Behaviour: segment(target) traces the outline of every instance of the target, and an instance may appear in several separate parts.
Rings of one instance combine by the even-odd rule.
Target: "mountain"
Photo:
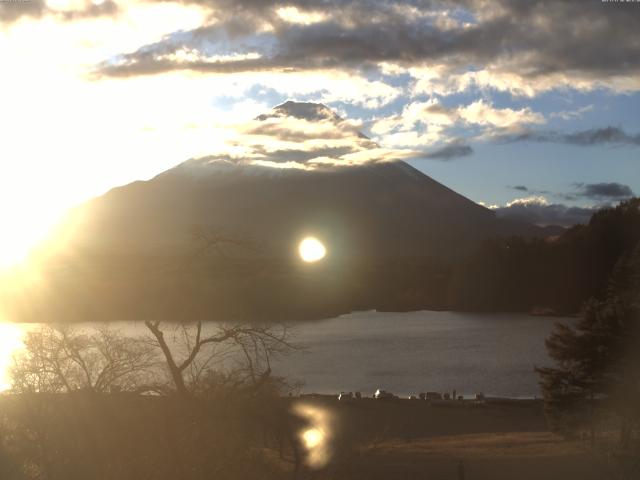
[[[115,189],[84,206],[81,232],[87,233],[72,239],[81,247],[100,251],[125,251],[138,254],[153,252],[164,253],[184,250],[194,226],[222,231],[257,242],[267,256],[288,257],[296,253],[297,242],[305,235],[314,235],[326,242],[332,255],[343,258],[366,257],[390,258],[409,257],[446,257],[460,252],[480,239],[496,235],[517,234],[534,235],[542,231],[534,226],[496,218],[493,212],[469,200],[435,181],[403,161],[389,162],[368,162],[358,166],[335,166],[319,169],[280,168],[234,161],[216,156],[187,161],[147,182],[138,182]],[[275,108],[271,114],[258,116],[257,123],[280,117],[315,122],[341,122],[340,118],[324,105],[288,102]],[[305,154],[295,150],[294,155],[300,157]],[[357,131],[358,138],[367,138]]]
[[[89,203],[85,209],[82,229],[88,236],[73,239],[85,248],[134,252],[168,252],[184,249],[193,226],[222,230],[257,242],[269,256],[285,257],[295,254],[296,243],[306,235],[314,235],[326,243],[332,255],[343,257],[376,256],[380,257],[447,256],[474,243],[477,239],[502,233],[536,229],[496,219],[492,212],[445,187],[404,162],[376,164],[321,171],[304,171],[214,163],[210,166],[207,159],[187,161],[147,182],[139,182],[115,189]]]
[[[497,218],[494,213],[440,184],[403,161],[352,161],[379,148],[355,127],[321,104],[287,102],[244,126],[248,143],[263,140],[243,159],[222,155],[189,160],[149,180],[118,187],[75,210],[66,225],[64,251],[51,257],[42,271],[49,287],[13,312],[23,319],[37,320],[42,313],[65,320],[99,319],[103,320],[165,317],[177,320],[200,319],[297,319],[328,316],[357,309],[380,308],[446,308],[446,286],[441,277],[451,263],[486,238],[510,235],[545,235],[538,227]],[[305,236],[316,236],[327,248],[327,258],[315,264],[305,264],[298,259],[297,245]]]

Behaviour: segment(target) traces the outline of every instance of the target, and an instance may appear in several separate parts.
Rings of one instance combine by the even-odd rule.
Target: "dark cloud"
[[[530,131],[514,135],[510,134],[504,135],[499,135],[495,137],[497,141],[506,142],[511,142],[528,141],[546,143],[561,143],[582,146],[593,146],[605,144],[618,145],[640,145],[640,134],[629,134],[617,127],[609,127],[597,129],[592,129],[570,133],[564,133],[545,131]]]
[[[631,76],[639,72],[640,44],[632,40],[640,29],[640,6],[632,3],[607,4],[599,1],[569,0],[560,1],[536,0],[521,2],[498,0],[488,3],[483,0],[409,0],[392,2],[388,0],[357,0],[349,2],[334,0],[293,0],[286,2],[246,0],[185,1],[210,6],[212,23],[196,30],[169,35],[161,41],[105,62],[98,67],[98,73],[106,75],[142,75],[182,69],[216,72],[334,68],[359,69],[384,61],[410,65],[443,62],[453,67],[460,66],[494,64],[526,77],[570,72],[589,79],[620,75]],[[294,6],[303,12],[318,12],[326,14],[322,21],[308,25],[284,22],[276,13],[277,6]],[[202,60],[188,61],[172,58],[171,54],[183,49],[200,52]],[[260,53],[260,58],[221,58],[214,55],[247,53],[251,51]],[[439,15],[424,15],[445,11],[451,14],[448,18],[460,20],[443,24]],[[258,27],[265,24],[271,25],[271,31],[257,35]]]
[[[494,210],[497,216],[525,222],[541,226],[556,225],[566,227],[578,224],[586,224],[595,210],[594,208],[578,207],[574,207],[561,204],[549,204],[542,201],[515,202],[507,206],[498,208]]]
[[[473,149],[468,145],[458,142],[454,142],[433,151],[424,153],[420,158],[430,159],[449,160],[460,157],[468,156],[473,153]]]
[[[516,186],[511,186],[512,189],[515,190],[526,192],[528,191],[528,187],[527,187],[523,185],[514,185]]]
[[[270,118],[281,117],[290,117],[312,121],[317,121],[328,120],[336,123],[342,120],[339,116],[328,107],[322,104],[310,102],[297,102],[289,100],[273,108],[271,112],[257,116],[257,120],[266,120]]]
[[[84,7],[73,10],[60,11],[49,8],[45,0],[16,0],[14,1],[4,1],[0,2],[0,23],[11,23],[23,17],[28,17],[37,18],[48,14],[53,15],[63,20],[70,21],[86,18],[115,15],[118,11],[118,6],[113,0],[106,0],[99,4],[88,1]]]
[[[0,3],[0,21],[9,23],[14,21],[23,16],[30,17],[39,17],[47,8],[45,0],[33,0],[31,1],[3,2]]]
[[[608,183],[601,183],[589,184],[579,183],[574,185],[579,189],[576,195],[594,200],[621,200],[630,198],[634,196],[634,193],[629,186],[613,182]]]
[[[252,150],[257,154],[261,155],[262,159],[277,162],[296,162],[305,163],[319,157],[324,157],[338,159],[342,156],[353,152],[354,148],[350,146],[340,147],[316,148],[305,150],[301,149],[277,150],[272,151],[268,150],[262,145],[251,145]]]
[[[601,129],[595,129],[578,132],[573,134],[565,135],[564,140],[567,143],[586,146],[600,144],[604,143],[640,145],[640,134],[630,135],[618,128],[614,127],[608,127]]]

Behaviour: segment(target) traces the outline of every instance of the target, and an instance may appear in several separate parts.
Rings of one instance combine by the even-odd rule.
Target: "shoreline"
[[[288,396],[284,394],[283,398],[333,400],[340,402],[352,402],[376,400],[380,402],[403,402],[437,404],[449,404],[454,405],[459,404],[463,405],[488,403],[489,404],[510,403],[514,404],[523,403],[521,404],[543,403],[543,398],[540,396],[518,396],[486,395],[480,399],[473,395],[463,394],[463,399],[446,399],[432,400],[416,398],[409,398],[409,394],[395,395],[395,398],[377,399],[372,394],[368,395],[362,395],[360,399],[355,397],[347,400],[339,400],[340,393],[351,393],[349,392],[332,393],[314,392],[301,392],[301,393]]]

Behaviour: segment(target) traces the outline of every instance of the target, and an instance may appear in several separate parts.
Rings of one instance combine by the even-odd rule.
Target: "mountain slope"
[[[484,239],[495,236],[517,234],[529,236],[542,232],[536,227],[495,218],[494,213],[452,191],[402,161],[386,162],[367,161],[359,165],[339,166],[351,154],[377,148],[371,141],[324,106],[289,102],[256,119],[250,127],[252,136],[267,134],[293,146],[288,152],[273,149],[258,163],[219,157],[192,159],[145,182],[138,182],[115,189],[79,208],[70,219],[65,254],[51,259],[44,273],[49,289],[15,311],[24,319],[36,320],[44,311],[63,320],[148,318],[160,316],[175,319],[245,318],[258,319],[323,317],[356,309],[445,307],[446,287],[441,278],[448,265]],[[297,244],[306,236],[315,236],[326,245],[328,258],[314,265],[304,265],[297,257]],[[227,239],[224,257],[215,249],[203,249],[211,238]],[[324,142],[308,145],[316,124]],[[286,168],[293,157],[295,168]]]
[[[482,238],[509,231],[529,231],[534,229],[498,220],[493,213],[443,186],[403,162],[370,165],[318,172],[279,170],[256,166],[217,166],[207,175],[190,175],[194,166],[207,160],[191,160],[147,182],[140,182],[114,190],[86,205],[82,230],[88,234],[75,240],[85,248],[137,252],[185,250],[193,226],[218,229],[251,239],[261,245],[266,255],[287,257],[302,236],[314,235],[326,242],[330,252],[344,256],[374,255],[383,257],[432,256],[448,256]]]

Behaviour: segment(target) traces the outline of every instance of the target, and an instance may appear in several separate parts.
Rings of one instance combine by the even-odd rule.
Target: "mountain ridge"
[[[528,237],[545,234],[539,227],[497,218],[493,212],[448,188],[403,161],[367,162],[361,165],[324,165],[319,169],[278,168],[227,157],[214,156],[188,160],[148,180],[116,188],[84,204],[72,217],[62,262],[66,267],[43,272],[50,290],[40,295],[37,308],[23,304],[22,317],[31,318],[44,312],[67,321],[92,319],[115,320],[166,317],[177,319],[230,319],[321,318],[351,311],[390,306],[400,309],[446,308],[446,292],[441,272],[484,240],[501,236],[520,235]],[[298,128],[287,112],[292,109],[297,116],[328,118],[321,105],[286,103],[275,108],[275,116],[263,117],[275,123],[279,140],[289,135],[277,122],[283,117],[286,128]],[[303,264],[296,252],[299,241],[312,235],[324,243],[328,256],[316,265]],[[202,244],[217,238],[225,240],[231,252],[204,248]],[[362,139],[350,129],[346,138]],[[336,114],[330,121],[343,123]]]

